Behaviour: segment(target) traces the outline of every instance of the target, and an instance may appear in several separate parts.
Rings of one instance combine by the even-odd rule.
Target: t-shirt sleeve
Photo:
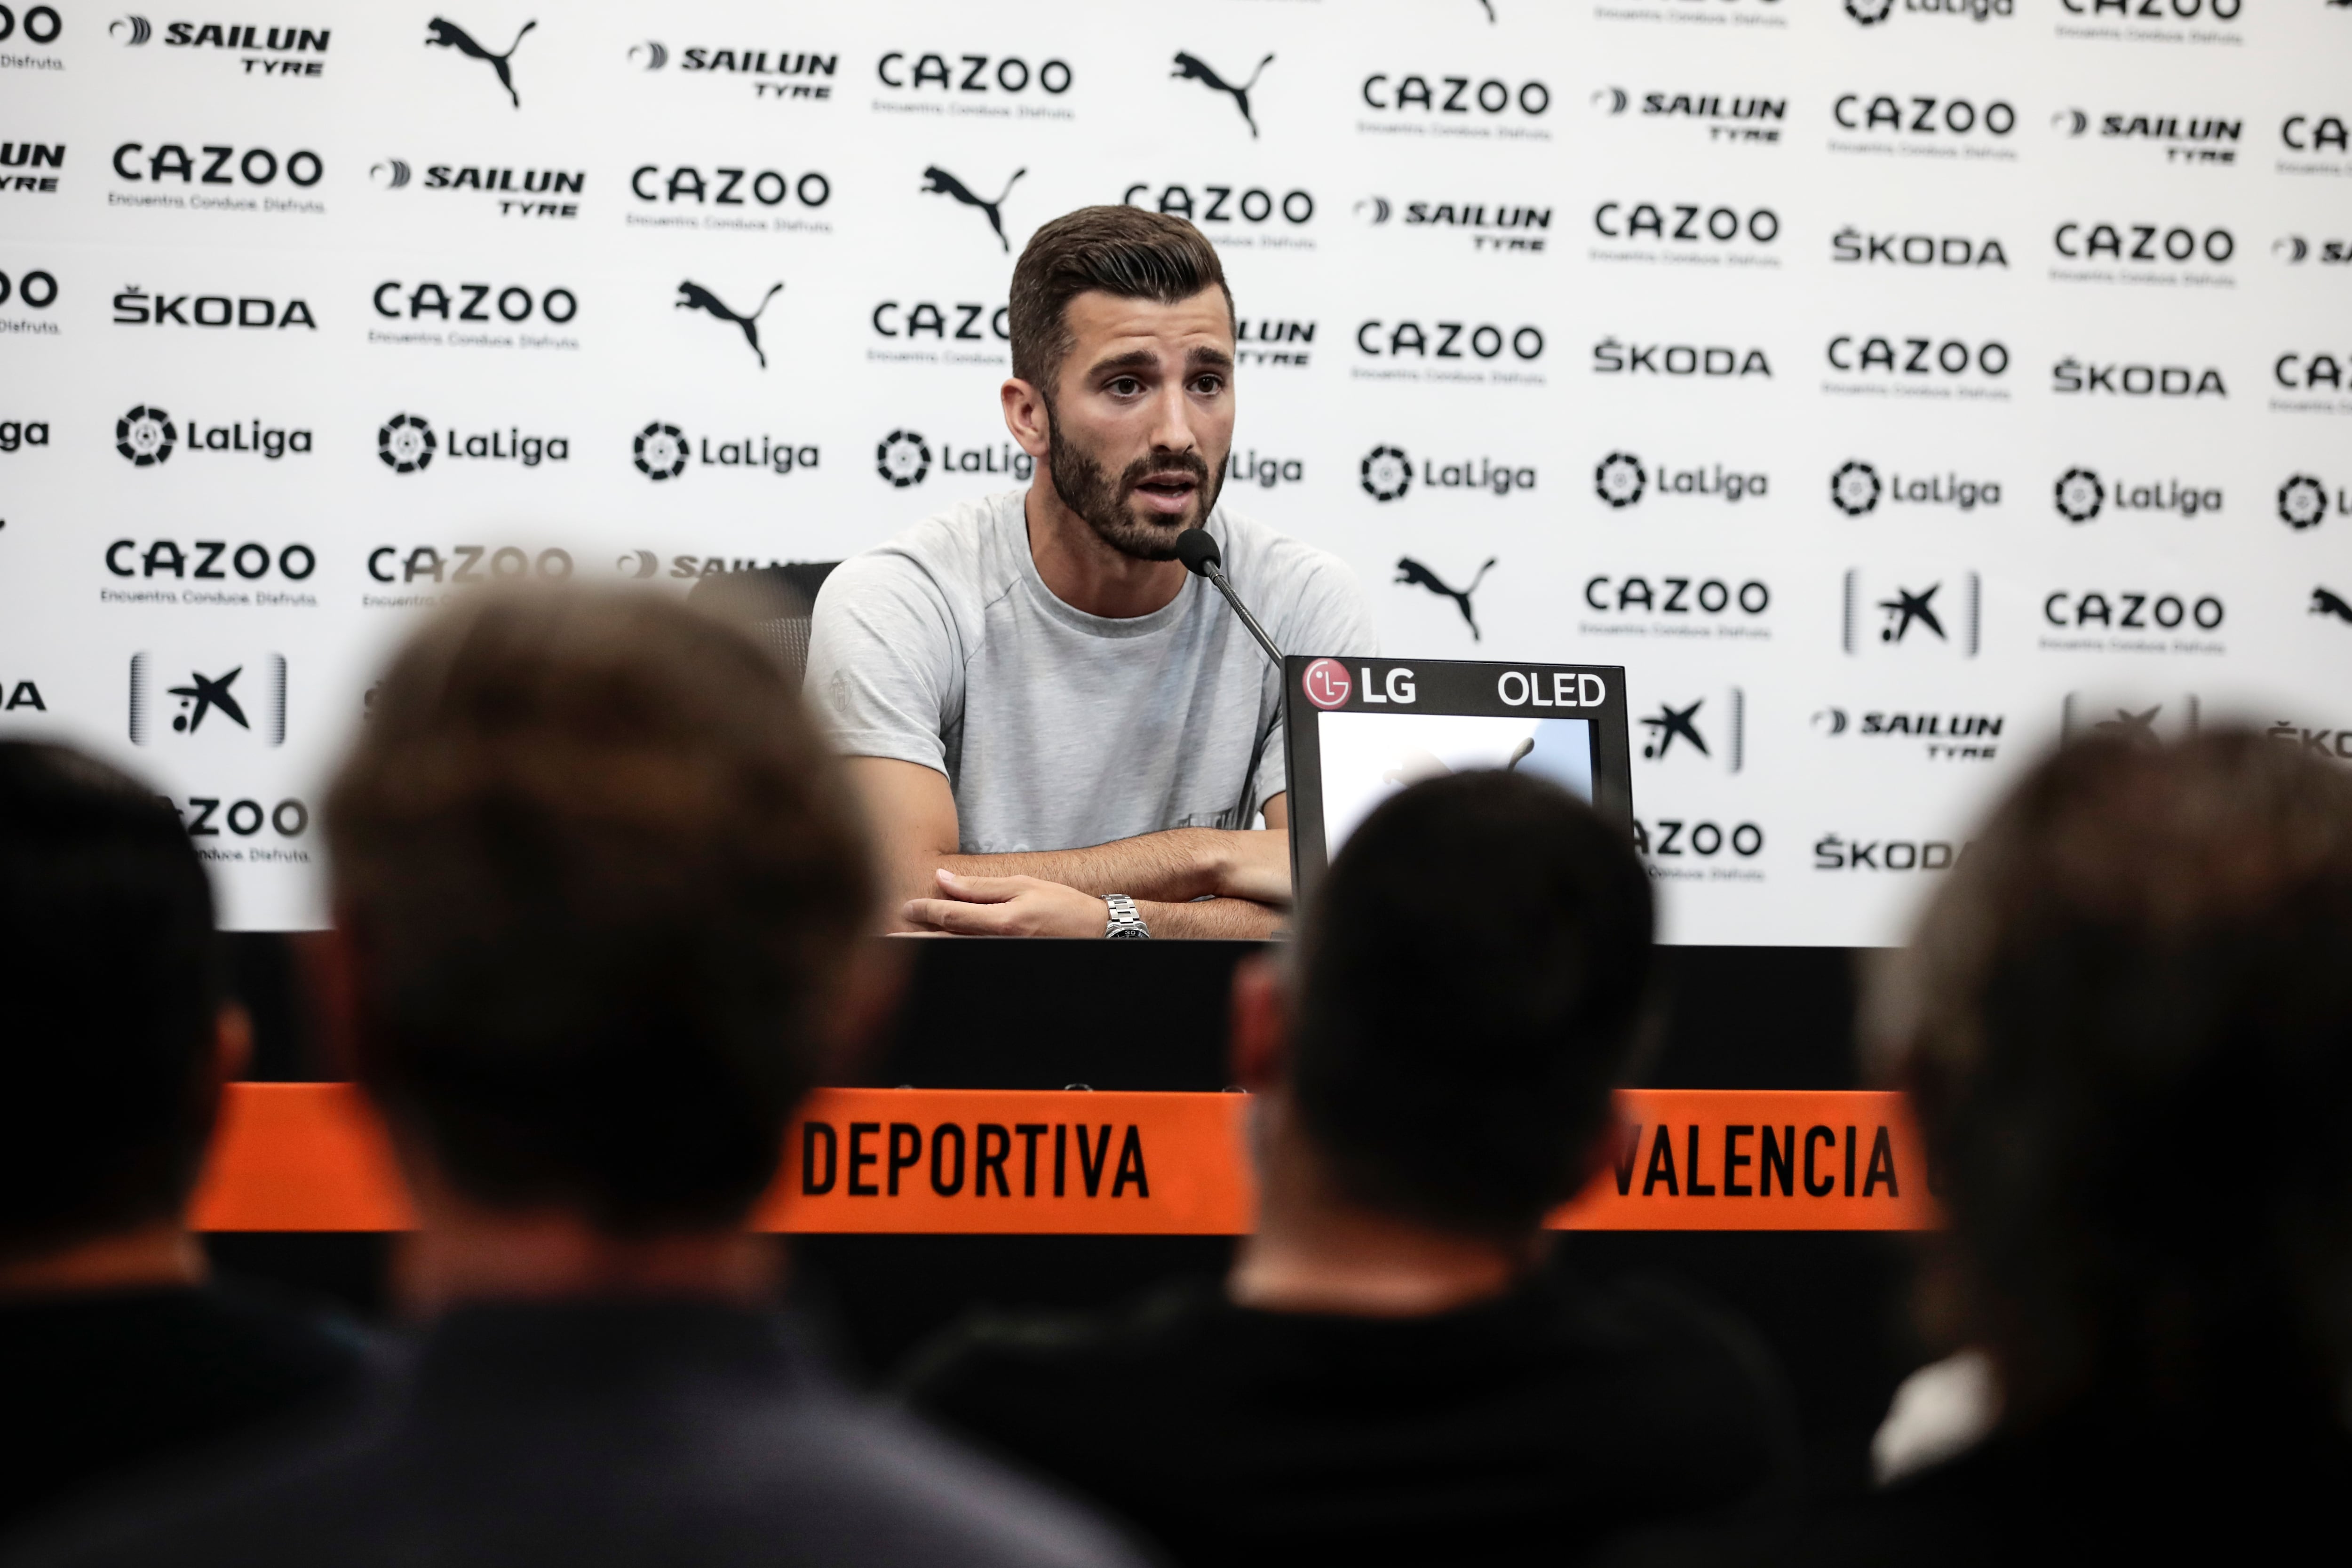
[[[962,657],[950,605],[939,583],[920,563],[886,549],[845,562],[828,577],[814,606],[804,690],[814,712],[838,750],[845,755],[891,758],[948,773],[947,734],[962,704]]]
[[[1276,636],[1284,651],[1351,658],[1378,656],[1378,639],[1368,602],[1357,576],[1339,559],[1318,551],[1308,557],[1309,564],[1300,581],[1294,611]],[[1273,722],[1259,756],[1254,788],[1256,808],[1262,811],[1266,802],[1287,790],[1286,737],[1281,721]],[[1276,698],[1278,712],[1283,695],[1277,690]]]

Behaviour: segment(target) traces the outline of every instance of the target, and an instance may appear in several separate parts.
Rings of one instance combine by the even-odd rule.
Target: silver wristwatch
[[[1108,916],[1105,935],[1106,939],[1149,940],[1151,935],[1132,898],[1124,894],[1106,895]]]

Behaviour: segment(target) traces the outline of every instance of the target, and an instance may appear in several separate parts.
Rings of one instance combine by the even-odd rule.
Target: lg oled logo
[[[288,57],[323,56],[329,48],[330,29],[285,26],[174,21],[157,27],[144,16],[126,16],[110,24],[109,33],[126,47],[143,47],[159,37],[167,49],[220,50],[239,59],[244,75],[257,77],[321,77],[324,59]]]
[[[1253,113],[1249,96],[1265,68],[1276,58],[1273,53],[1266,54],[1257,64],[1246,79],[1237,84],[1230,83],[1212,66],[1194,55],[1180,51],[1174,57],[1173,79],[1199,81],[1205,89],[1230,98],[1248,128],[1253,140],[1258,139],[1259,132]]]
[[[1736,504],[1747,497],[1761,498],[1769,492],[1769,476],[1764,473],[1729,470],[1718,464],[1686,468],[1660,466],[1654,473],[1654,493],[1662,500],[1704,499]],[[1613,510],[1636,506],[1652,489],[1653,474],[1635,454],[1614,450],[1602,458],[1594,470],[1594,493]]]
[[[283,746],[286,735],[287,659],[273,652],[211,676],[191,668],[184,683],[164,689],[162,694],[176,700],[167,728],[175,735],[191,738],[205,732],[206,720],[214,720],[210,732],[217,736],[232,726],[272,747]],[[155,737],[155,657],[140,651],[130,661],[128,735],[133,745],[148,745]],[[241,700],[236,687],[249,662],[258,664]],[[249,716],[245,703],[251,702],[257,711]]]
[[[500,86],[508,92],[513,108],[520,109],[520,97],[512,79],[511,58],[526,36],[537,26],[535,19],[524,23],[504,53],[494,53],[474,38],[462,26],[436,16],[428,22],[425,46],[450,49],[461,56],[482,62],[493,70]]]
[[[942,473],[997,477],[1003,479],[1025,482],[1034,472],[1034,458],[1007,441],[987,446],[956,447],[952,442],[940,442],[936,465]],[[934,467],[934,447],[921,433],[901,428],[890,432],[877,446],[877,472],[883,480],[898,489],[921,484]]]
[[[755,99],[807,101],[829,100],[840,56],[835,54],[693,46],[676,51],[680,74],[698,79],[750,78]],[[659,41],[648,40],[629,47],[626,58],[645,72],[660,72],[669,66],[674,51]]]
[[[1999,481],[1963,479],[1955,473],[1906,476],[1895,469],[1883,479],[1874,465],[1858,458],[1843,463],[1832,476],[1830,489],[1832,502],[1847,516],[1863,516],[1875,511],[1884,498],[1892,506],[1941,506],[1969,513],[1979,506],[2000,506],[2002,489]]]
[[[713,441],[708,436],[697,441],[673,424],[655,419],[633,437],[633,465],[653,482],[677,480],[692,464],[727,469],[758,469],[782,478],[799,470],[817,468],[821,457],[814,444],[797,444],[765,434]]]

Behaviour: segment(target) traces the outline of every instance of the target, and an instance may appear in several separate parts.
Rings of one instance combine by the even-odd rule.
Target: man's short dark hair
[[[659,597],[568,590],[487,595],[441,618],[408,646],[392,669],[327,805],[339,918],[348,923],[360,976],[360,1072],[404,1135],[421,1141],[455,1187],[486,1206],[566,1208],[614,1236],[719,1227],[740,1220],[773,1174],[789,1111],[822,1070],[827,1011],[869,915],[872,872],[846,784],[777,665],[739,631]]]
[[[1008,302],[1013,374],[1033,384],[1051,402],[1061,365],[1076,344],[1066,319],[1067,305],[1079,294],[1092,290],[1173,305],[1215,285],[1223,292],[1232,317],[1233,299],[1213,245],[1188,221],[1129,205],[1107,205],[1080,208],[1042,225],[1030,237],[1016,264]]]
[[[2029,1421],[2088,1393],[2193,1415],[2252,1389],[2270,1398],[2300,1387],[2336,1423],[2352,1322],[2352,775],[2251,732],[2210,733],[2163,750],[2104,741],[2061,751],[2022,779],[1965,853],[1875,997],[1878,1038],[1898,1050],[1940,1179],[1953,1268],[1935,1271],[1959,1280],[1952,1328],[1995,1352],[2011,1413]]]
[[[178,1217],[197,1175],[216,1110],[215,1024],[223,979],[208,879],[173,808],[152,791],[112,769],[59,745],[0,742],[0,998],[5,998],[5,1091],[0,1091],[0,1258],[25,1258],[139,1225]]]
[[[1557,785],[1525,774],[1481,771],[1423,782],[1399,793],[1364,820],[1334,859],[1306,919],[1297,955],[1291,1086],[1301,1122],[1349,1196],[1367,1206],[1455,1231],[1506,1237],[1526,1232],[1580,1187],[1610,1114],[1610,1091],[1627,1061],[1644,1010],[1652,955],[1653,900],[1648,880],[1624,836]]]

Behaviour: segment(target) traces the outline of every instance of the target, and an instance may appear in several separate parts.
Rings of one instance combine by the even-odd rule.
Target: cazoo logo
[[[2016,110],[2006,100],[1990,100],[1980,110],[1972,99],[1914,95],[1845,93],[1832,100],[1832,120],[1842,130],[1922,137],[1965,137],[1981,134],[1995,138],[2006,138],[2016,127]]]
[[[1371,110],[1386,112],[1495,117],[1511,113],[1532,119],[1547,113],[1553,96],[1542,80],[1528,79],[1514,83],[1495,78],[1476,79],[1467,76],[1374,73],[1365,78],[1360,89],[1361,101]]]

